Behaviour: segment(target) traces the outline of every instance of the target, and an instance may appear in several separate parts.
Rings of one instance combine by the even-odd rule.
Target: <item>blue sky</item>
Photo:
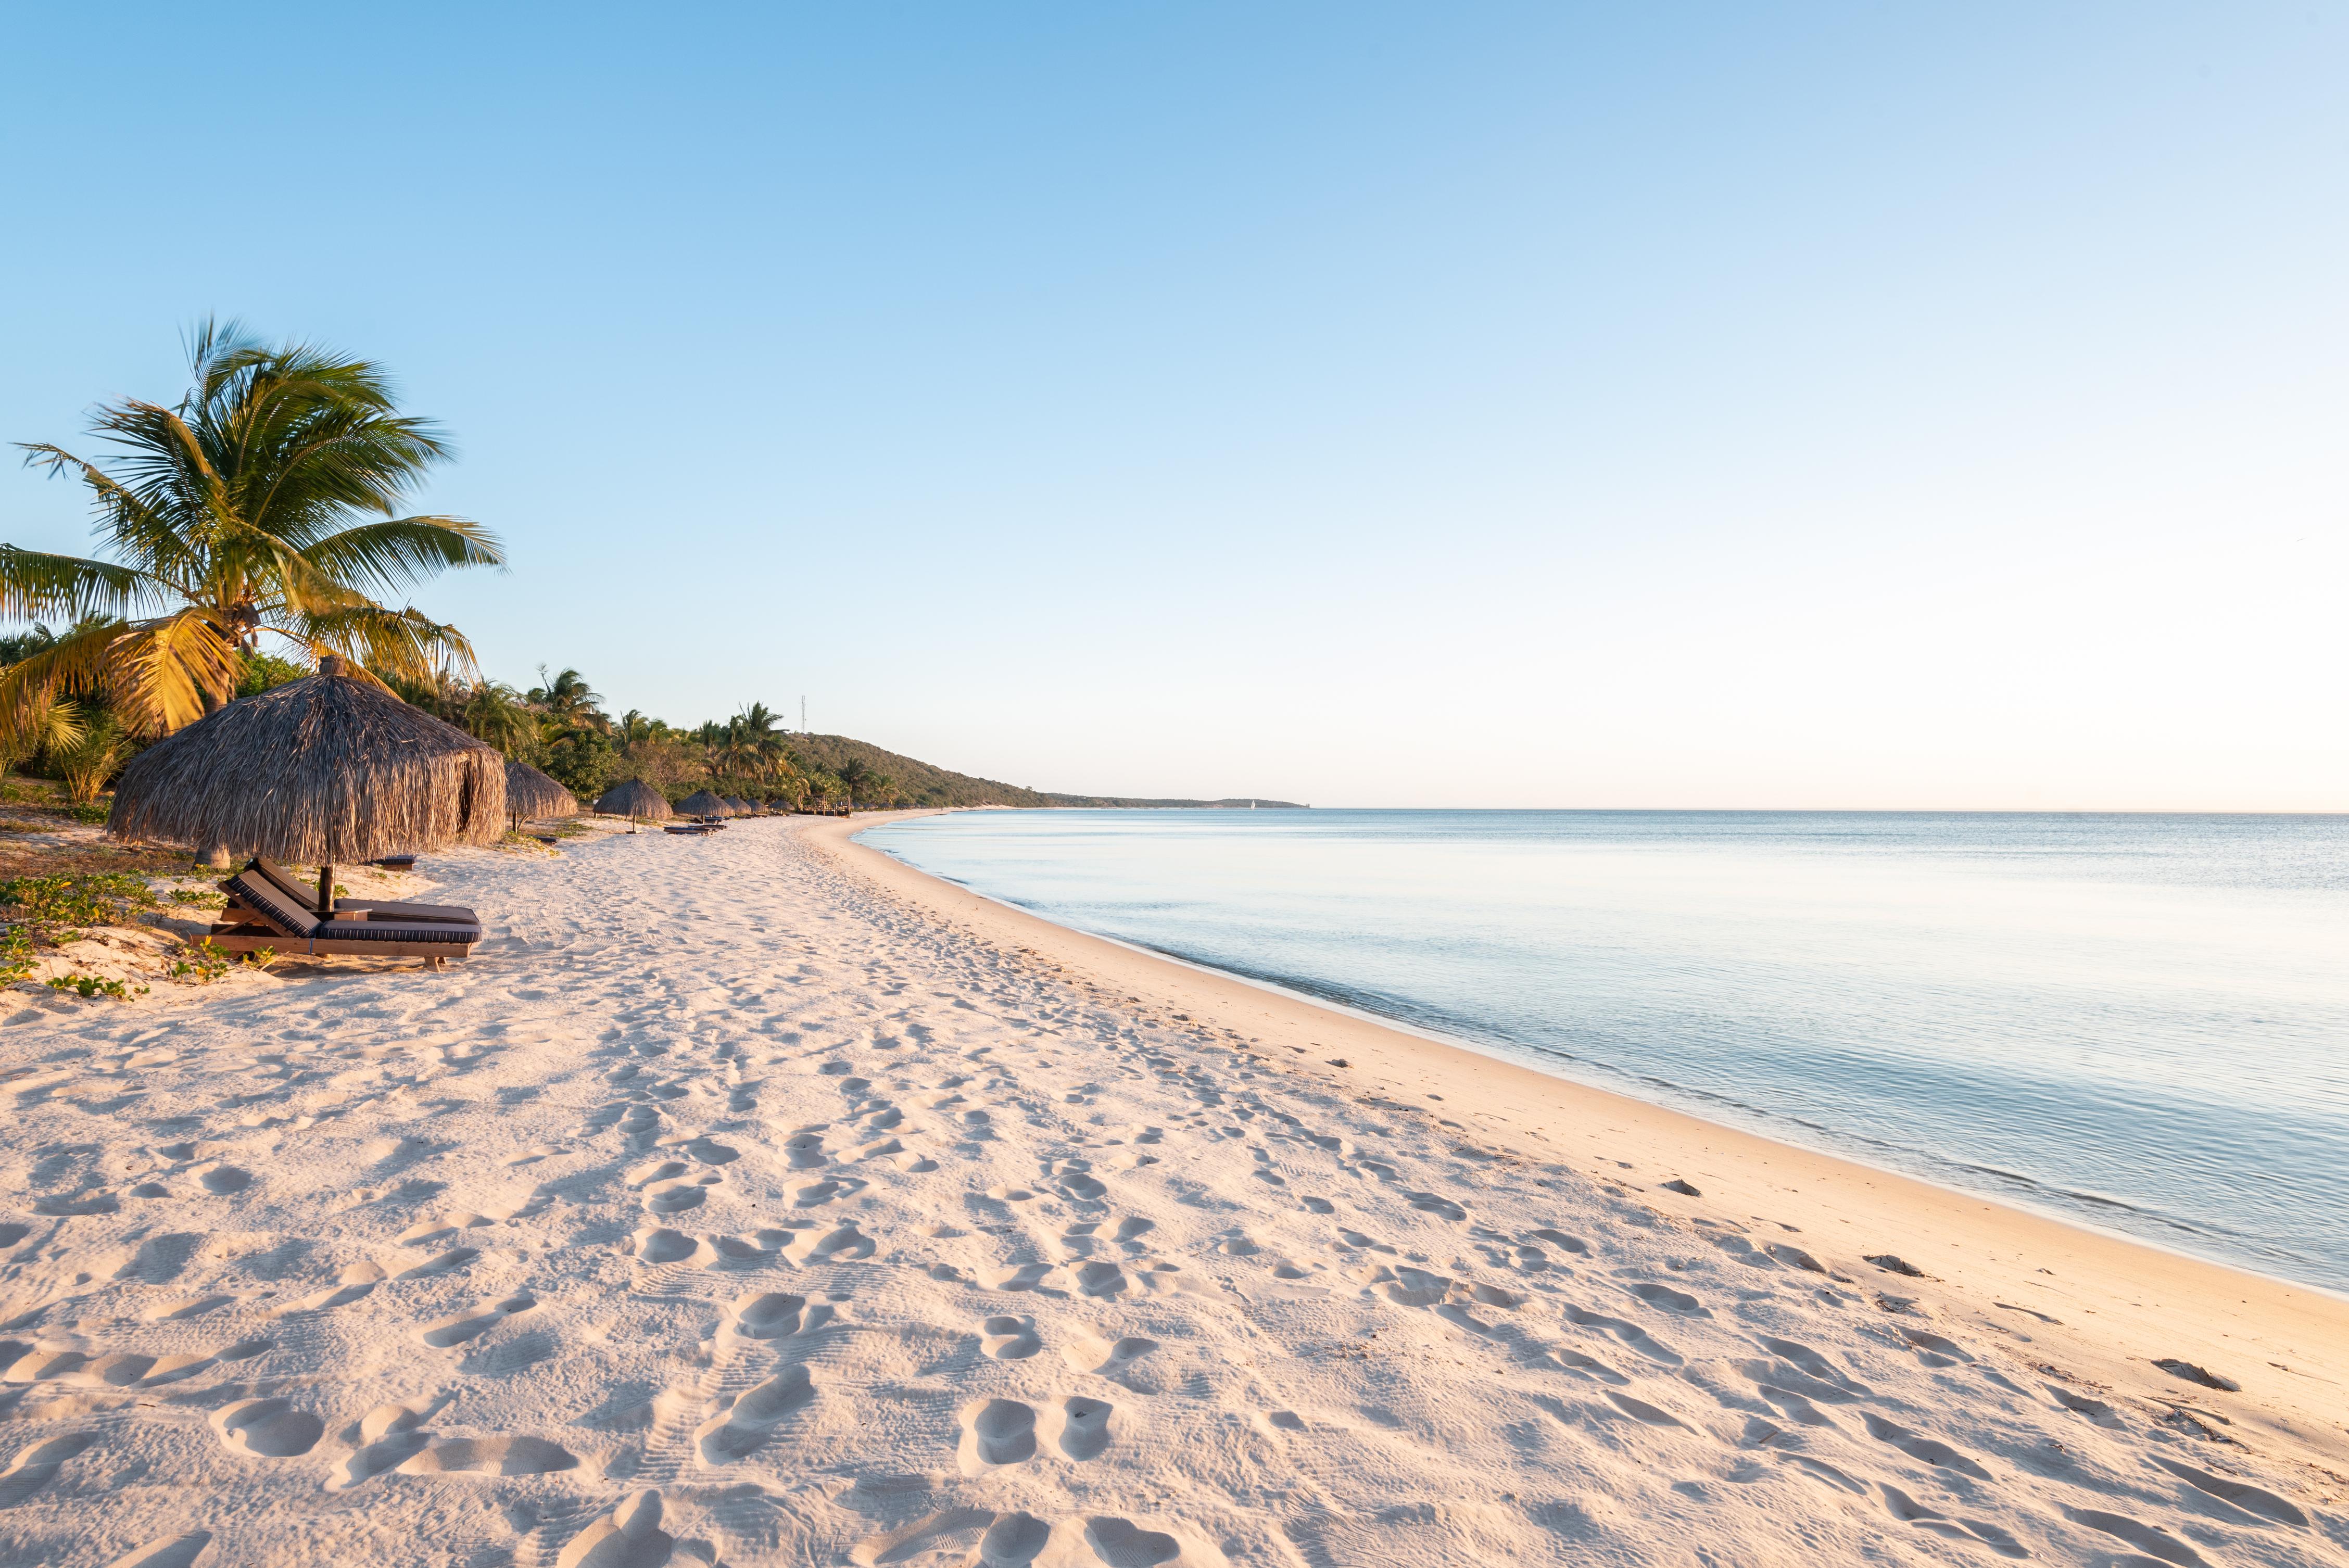
[[[515,567],[419,590],[505,679],[576,665],[614,704],[691,723],[754,698],[940,764],[1055,789],[1286,796],[1323,804],[2349,808],[2343,504],[2349,418],[2349,12],[2317,6],[1619,7],[1323,5],[706,8],[121,8],[19,14],[0,59],[0,145],[15,175],[0,267],[0,438],[76,442],[90,404],[180,387],[181,330],[209,311],[382,359],[463,449],[426,500],[501,531]],[[0,470],[0,539],[77,549],[88,520],[70,488]]]

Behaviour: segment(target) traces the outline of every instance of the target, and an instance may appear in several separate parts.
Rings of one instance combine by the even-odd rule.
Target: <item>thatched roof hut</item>
[[[575,816],[581,810],[579,801],[572,792],[541,770],[518,761],[508,760],[505,766],[508,816],[514,820],[534,820]]]
[[[723,797],[727,805],[739,815],[748,815],[755,813],[759,809],[747,799],[738,796]]]
[[[181,842],[241,857],[251,852],[321,867],[496,841],[506,829],[505,764],[498,750],[399,699],[370,680],[344,674],[344,660],[323,658],[318,674],[227,705],[144,750],[126,768],[117,786],[108,828],[116,837]]]
[[[727,817],[734,814],[732,808],[721,798],[706,789],[698,791],[678,803],[678,809],[682,814],[698,817]]]
[[[767,808],[771,812],[787,814],[796,810],[795,804],[790,800],[780,797],[767,801]]]
[[[672,807],[660,792],[640,779],[631,779],[609,789],[595,803],[593,810],[599,814],[650,820],[666,819],[675,814]]]

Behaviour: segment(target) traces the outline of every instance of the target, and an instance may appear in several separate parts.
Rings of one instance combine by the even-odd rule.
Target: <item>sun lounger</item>
[[[366,912],[371,918],[461,924],[477,926],[481,923],[474,911],[467,907],[396,902],[357,897],[336,898],[333,907],[338,914]],[[245,874],[256,873],[304,909],[316,911],[316,892],[285,872],[281,866],[265,857],[255,856],[245,869]]]
[[[222,923],[214,926],[209,938],[213,946],[226,952],[249,952],[263,948],[306,955],[337,954],[423,958],[437,966],[444,958],[465,958],[483,934],[478,923],[462,923],[445,919],[407,919],[388,914],[380,907],[337,911],[326,919],[255,868],[229,878],[222,886],[231,899]]]

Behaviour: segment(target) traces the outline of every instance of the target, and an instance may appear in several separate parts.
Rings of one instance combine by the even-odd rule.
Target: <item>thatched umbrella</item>
[[[653,820],[667,819],[674,814],[674,810],[660,792],[640,779],[631,779],[611,788],[595,803],[594,810],[599,814]]]
[[[794,803],[780,797],[767,801],[767,810],[773,813],[787,814],[795,810]]]
[[[126,768],[116,789],[108,830],[118,837],[181,841],[236,858],[254,853],[320,866],[318,911],[332,911],[333,866],[462,843],[491,844],[505,830],[505,760],[494,748],[399,699],[373,682],[344,674],[344,660],[328,655],[316,675],[228,705],[147,748]]]
[[[706,789],[689,796],[678,804],[678,809],[681,813],[694,817],[719,818],[733,815],[732,809],[719,797]]]
[[[724,797],[727,805],[739,815],[749,815],[754,813],[758,809],[746,799],[737,796]]]
[[[518,831],[521,821],[568,817],[578,814],[581,807],[574,794],[538,769],[510,759],[505,764],[507,811],[511,822]]]

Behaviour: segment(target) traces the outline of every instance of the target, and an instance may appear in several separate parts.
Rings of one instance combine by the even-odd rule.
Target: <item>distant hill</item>
[[[951,771],[848,737],[796,733],[788,738],[788,747],[802,768],[838,775],[852,759],[895,780],[904,794],[919,805],[947,807],[1001,806],[1040,808],[1299,808],[1298,803],[1266,799],[1228,799],[1217,800],[1124,798],[1044,792]]]

